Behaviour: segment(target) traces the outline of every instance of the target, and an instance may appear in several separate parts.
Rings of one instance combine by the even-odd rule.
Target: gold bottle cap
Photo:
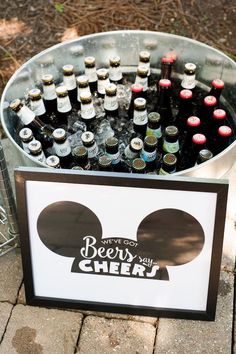
[[[88,155],[88,151],[86,147],[82,146],[76,146],[72,151],[72,155],[76,157],[84,157]]]
[[[98,79],[103,80],[107,79],[109,77],[109,73],[107,69],[105,68],[101,68],[97,70],[97,73]]]
[[[99,166],[106,167],[107,167],[111,166],[112,162],[111,158],[110,157],[106,155],[102,155],[101,157],[100,155],[98,162]]]
[[[65,139],[66,135],[66,131],[62,128],[58,128],[54,130],[52,134],[52,135],[55,140],[60,140],[58,141]]]
[[[164,155],[163,158],[163,162],[167,165],[172,166],[176,164],[177,160],[176,156],[175,155],[171,153],[168,153]]]
[[[146,99],[142,98],[143,97],[139,97],[135,99],[134,102],[134,108],[137,109],[145,109],[146,107]]]
[[[41,89],[35,88],[33,89],[31,89],[28,93],[30,99],[33,100],[37,100],[41,99],[42,95],[41,91],[39,90]]]
[[[74,72],[74,68],[72,64],[69,64],[65,65],[62,67],[63,71],[64,74],[67,75],[72,75]]]
[[[148,73],[148,68],[146,66],[140,65],[137,67],[137,75],[139,75],[141,77],[147,77]]]
[[[144,140],[144,143],[150,146],[154,146],[153,147],[157,145],[157,138],[154,136],[146,136]]]
[[[139,59],[141,62],[145,62],[146,63],[150,61],[150,52],[146,51],[141,51],[139,54]]]
[[[111,57],[109,60],[110,66],[116,67],[120,66],[120,63],[121,61],[119,56],[113,56],[115,57]]]
[[[150,112],[148,115],[148,121],[152,123],[157,123],[159,122],[161,118],[159,113],[157,112]]]
[[[177,136],[178,134],[178,128],[175,126],[167,126],[165,129],[165,135],[172,136]]]
[[[143,159],[139,158],[137,158],[132,161],[132,165],[133,169],[138,170],[136,171],[141,171],[145,169],[146,165],[146,163]]]
[[[110,95],[114,96],[112,95],[116,95],[117,91],[117,86],[115,84],[111,83],[109,84],[105,87],[105,91],[108,96]]]
[[[11,101],[10,105],[9,105],[12,110],[16,112],[18,112],[21,108],[23,105],[20,99],[16,98],[18,99],[13,99],[15,100]]]
[[[42,145],[40,141],[36,140],[32,140],[28,145],[28,147],[30,151],[32,154],[36,154],[42,151]]]
[[[66,86],[62,85],[61,85],[57,87],[56,87],[55,91],[58,97],[65,97],[69,94],[68,93]]]
[[[89,80],[87,76],[85,75],[81,75],[76,78],[76,79],[78,87],[83,88],[88,86],[89,84]]]
[[[80,96],[81,103],[91,103],[92,101],[92,97],[91,93],[87,92],[82,92],[81,91]]]
[[[107,139],[106,138],[105,145],[109,147],[114,147],[118,145],[118,139],[115,137],[111,137]]]
[[[53,75],[49,74],[46,74],[42,76],[42,80],[43,84],[49,85],[53,83],[54,81]]]
[[[96,67],[95,66],[95,57],[91,56],[87,56],[89,57],[85,57],[84,61],[85,67],[90,68]]]

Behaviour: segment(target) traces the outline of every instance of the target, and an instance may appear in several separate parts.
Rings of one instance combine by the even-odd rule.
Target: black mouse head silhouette
[[[108,240],[102,231],[102,226],[98,218],[92,210],[85,206],[76,202],[66,201],[61,201],[49,205],[40,213],[37,223],[37,228],[40,239],[46,247],[58,255],[75,258],[72,267],[72,272],[82,272],[78,268],[79,263],[83,257],[94,261],[103,262],[107,260],[119,262],[123,261],[132,263],[133,270],[130,275],[135,277],[138,276],[145,276],[144,268],[148,265],[150,267],[154,264],[158,265],[159,270],[155,275],[155,279],[170,280],[166,267],[180,265],[190,262],[201,252],[204,244],[204,233],[201,225],[193,216],[181,210],[175,209],[161,209],[153,212],[144,218],[139,225],[137,229],[137,240],[135,249],[128,246],[128,239],[120,239],[118,244],[105,244],[103,240]],[[87,243],[87,250],[85,250],[85,243]],[[106,275],[111,275],[108,270]],[[117,274],[120,276],[126,276],[123,274]],[[135,242],[130,240],[130,244]],[[114,252],[110,248],[114,247]],[[122,214],[120,217],[122,223]],[[88,272],[89,267],[85,269]]]

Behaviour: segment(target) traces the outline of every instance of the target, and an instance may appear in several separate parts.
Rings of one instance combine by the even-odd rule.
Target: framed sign
[[[210,320],[214,320],[215,315],[221,260],[228,186],[225,180],[200,179],[181,177],[159,177],[148,175],[125,174],[33,168],[19,168],[15,172],[17,199],[25,289],[27,303],[33,305],[79,308],[89,310],[135,314],[142,315]]]

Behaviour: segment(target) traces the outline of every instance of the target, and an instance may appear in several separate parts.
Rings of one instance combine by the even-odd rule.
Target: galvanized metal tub
[[[153,71],[158,74],[160,70],[161,57],[172,50],[176,52],[178,59],[175,65],[174,75],[178,78],[182,77],[185,62],[194,62],[197,66],[197,77],[198,84],[207,90],[210,86],[211,81],[216,78],[222,79],[225,83],[222,99],[236,126],[236,63],[222,52],[200,42],[188,38],[166,33],[134,30],[136,31],[117,31],[94,34],[81,37],[77,39],[59,44],[45,50],[32,58],[19,68],[10,79],[5,88],[1,100],[1,118],[3,129],[10,140],[23,166],[45,166],[30,156],[20,147],[18,137],[15,132],[16,122],[9,108],[9,102],[15,98],[22,98],[32,88],[39,84],[44,73],[52,73],[58,83],[62,79],[61,67],[65,64],[73,64],[77,75],[84,72],[84,56],[95,56],[97,67],[108,66],[109,58],[114,55],[120,55],[124,72],[135,72],[138,64],[138,55],[141,50],[147,50],[151,52],[151,66]],[[212,159],[198,166],[174,174],[196,177],[219,178],[228,172],[234,163],[236,156],[236,140],[226,149]]]

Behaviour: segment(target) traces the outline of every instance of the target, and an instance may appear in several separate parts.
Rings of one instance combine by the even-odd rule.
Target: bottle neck
[[[57,97],[57,108],[58,112],[63,113],[69,113],[72,109],[72,108],[69,97],[68,95],[64,97]]]

